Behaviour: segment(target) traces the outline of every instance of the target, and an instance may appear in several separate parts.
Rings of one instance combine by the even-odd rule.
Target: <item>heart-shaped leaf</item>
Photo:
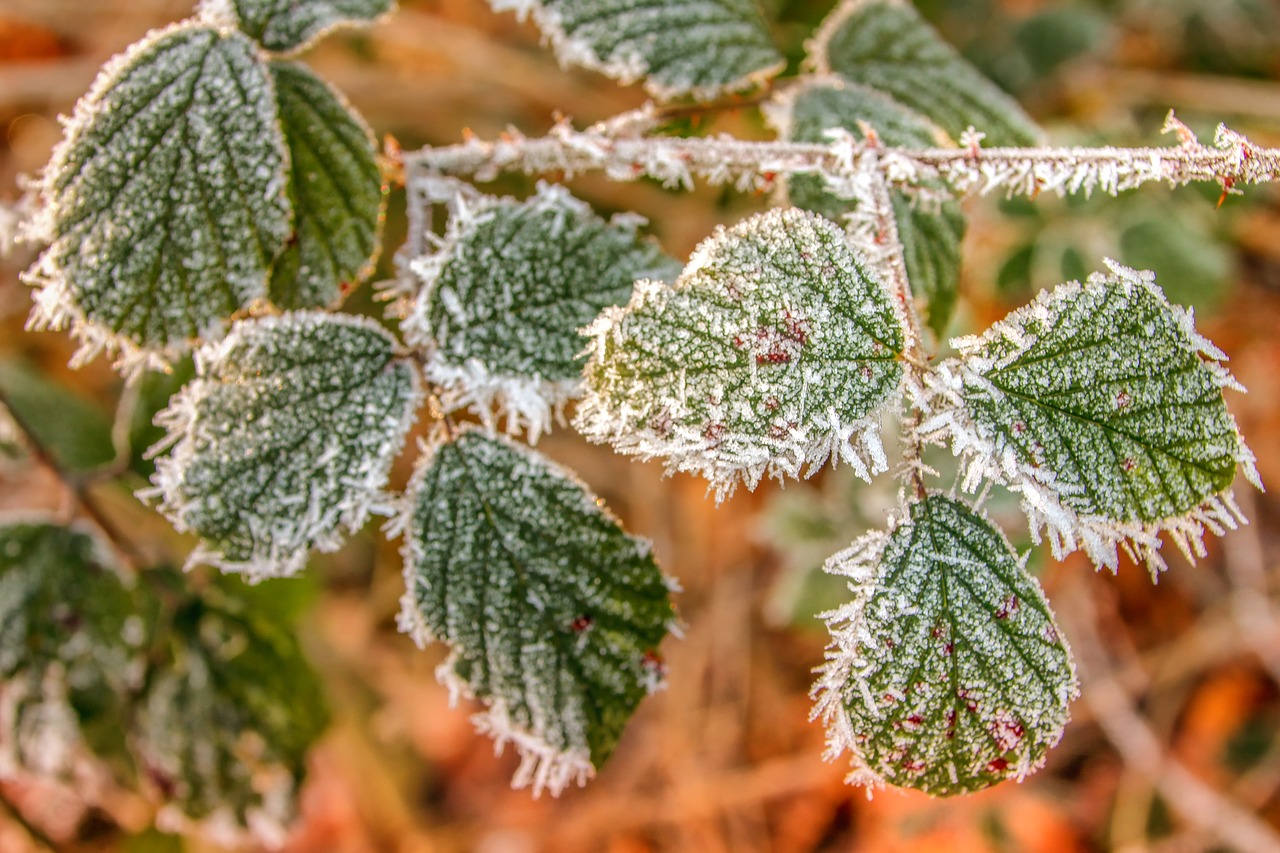
[[[419,391],[413,366],[395,356],[396,342],[374,322],[352,316],[302,312],[237,323],[222,342],[205,346],[197,355],[197,376],[156,419],[168,428],[173,451],[158,462],[151,496],[163,497],[160,508],[179,530],[194,530],[204,541],[189,559],[258,578],[293,574],[302,568],[310,548],[331,551],[340,546],[347,532],[359,529],[373,510],[382,510],[383,487],[415,412]]]
[[[627,307],[607,310],[586,332],[594,338],[586,373],[588,388],[574,424],[592,440],[612,443],[616,450],[646,458],[665,457],[668,469],[706,475],[723,498],[740,479],[752,488],[764,474],[798,476],[805,466],[814,471],[835,453],[864,477],[887,466],[878,438],[878,414],[897,392],[902,379],[903,323],[880,282],[848,246],[838,225],[800,209],[773,210],[716,233],[699,247],[675,285],[641,281]]]
[[[522,18],[531,11],[540,29],[551,42],[561,62],[591,68],[627,84],[643,79],[647,90],[656,97],[664,99],[688,95],[700,100],[709,100],[724,92],[750,88],[776,75],[784,68],[784,59],[772,41],[767,24],[754,0],[489,0],[496,11],[514,10]]]
[[[294,213],[294,232],[272,268],[268,294],[272,302],[285,310],[329,306],[372,272],[383,211],[382,183],[372,133],[337,92],[300,63],[275,62],[271,66],[282,125],[290,153],[289,197]]]
[[[291,52],[303,49],[336,27],[367,24],[391,12],[395,7],[395,0],[275,0],[203,0],[200,9],[202,17],[214,23],[236,26],[268,50],[276,52]]]
[[[850,81],[883,92],[930,119],[957,140],[971,126],[984,133],[987,144],[1002,146],[1028,146],[1036,144],[1043,134],[1015,101],[980,73],[931,27],[907,0],[845,0],[827,17],[810,47],[810,63],[822,73],[836,73]]]
[[[526,203],[510,199],[455,197],[448,233],[437,253],[410,262],[424,287],[410,305],[402,327],[407,342],[429,349],[426,377],[441,388],[441,404],[448,410],[471,405],[488,425],[505,413],[510,433],[526,426],[531,442],[551,427],[552,415],[580,393],[583,347],[579,329],[592,321],[605,307],[626,303],[637,278],[675,279],[680,267],[653,242],[637,235],[638,218],[627,216],[608,223],[560,187],[544,185]]]
[[[1093,274],[1085,285],[1071,283],[1040,294],[1034,302],[1010,315],[981,337],[958,339],[959,358],[942,364],[933,380],[940,412],[921,427],[926,435],[951,438],[953,449],[967,458],[967,487],[987,477],[1021,491],[1034,531],[1046,527],[1058,556],[1081,546],[1098,565],[1117,567],[1116,544],[1125,543],[1155,571],[1163,567],[1158,533],[1168,530],[1188,557],[1203,552],[1202,537],[1206,528],[1219,533],[1240,519],[1227,491],[1240,465],[1256,483],[1253,461],[1223,400],[1223,388],[1236,386],[1220,363],[1226,356],[1194,330],[1190,312],[1169,304],[1151,275],[1110,263],[1110,274]]]
[[[438,674],[457,693],[478,698],[487,709],[475,722],[501,745],[513,741],[524,759],[513,783],[559,793],[571,780],[581,783],[607,760],[639,702],[662,683],[662,664],[656,650],[674,619],[668,585],[652,558],[648,542],[627,535],[580,482],[535,451],[471,430],[437,447],[416,474],[406,502],[404,555],[406,587],[400,626],[422,644],[437,640],[450,644],[453,654]]]
[[[849,782],[866,785],[894,784],[944,796],[979,790],[1009,778],[1022,778],[1040,766],[1069,719],[1068,705],[1078,692],[1071,656],[1038,583],[1025,570],[1001,532],[966,505],[938,494],[913,502],[891,532],[869,534],[829,560],[825,570],[848,577],[856,600],[826,615],[834,640],[815,692],[818,700],[815,711],[828,725],[829,759],[849,750],[854,766]]]
[[[36,326],[70,326],[86,343],[81,357],[88,358],[105,348],[122,350],[129,361],[139,360],[139,350],[171,352],[204,335],[253,300],[265,295],[269,268],[289,233],[289,209],[285,191],[287,157],[268,70],[251,42],[240,34],[182,23],[147,38],[110,63],[78,106],[45,174],[39,232],[49,245],[27,278],[40,287],[32,320]]]

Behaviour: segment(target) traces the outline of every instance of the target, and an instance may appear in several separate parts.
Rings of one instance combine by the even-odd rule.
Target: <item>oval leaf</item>
[[[783,138],[803,142],[823,142],[827,129],[840,128],[862,137],[873,131],[880,144],[893,147],[929,148],[946,142],[943,133],[925,118],[877,91],[835,78],[823,78],[794,89],[792,93],[776,98],[767,113]],[[925,302],[925,315],[930,328],[941,337],[949,321],[958,295],[962,244],[967,225],[961,206],[942,181],[931,180],[910,188],[891,192],[895,221],[913,294]],[[792,203],[839,222],[852,211],[855,203],[827,192],[822,176],[801,174],[790,177],[786,192]]]
[[[881,91],[929,118],[957,140],[971,126],[984,133],[987,144],[999,146],[1034,146],[1042,137],[1041,131],[1010,96],[982,75],[930,26],[906,0],[846,0],[825,20],[810,48],[810,62],[822,73],[836,73],[850,81]]]
[[[513,741],[524,759],[513,784],[560,792],[572,780],[581,784],[608,758],[641,698],[661,685],[662,664],[656,650],[674,618],[667,585],[644,541],[628,536],[583,485],[535,451],[470,431],[436,448],[417,473],[406,502],[404,555],[406,587],[400,626],[422,644],[438,639],[451,645],[452,655],[438,673],[454,692],[478,698],[487,709],[475,722],[501,745]]]
[[[1000,531],[964,504],[936,494],[910,505],[906,516],[890,532],[867,535],[828,561],[826,571],[850,577],[855,601],[826,616],[834,639],[816,689],[816,712],[828,725],[829,759],[849,750],[854,763],[849,782],[865,785],[892,784],[944,796],[981,790],[1008,778],[1022,778],[1040,766],[1068,720],[1068,703],[1079,693],[1070,654],[1037,581],[1027,573]]]
[[[132,729],[134,744],[150,783],[167,802],[157,815],[157,826],[176,833],[194,830],[222,846],[240,848],[251,838],[272,849],[281,845],[297,810],[297,799],[307,751],[328,724],[322,684],[304,658],[295,638],[266,619],[253,617],[237,603],[208,590],[205,601],[192,603],[175,615],[168,660],[155,666]]]
[[[626,309],[609,309],[585,332],[595,338],[586,372],[588,388],[574,424],[589,438],[643,458],[666,457],[668,471],[692,471],[706,476],[724,498],[740,480],[753,488],[764,474],[798,476],[806,464],[813,472],[835,453],[864,477],[887,466],[878,436],[878,414],[899,389],[902,379],[903,323],[880,282],[849,248],[838,226],[802,210],[772,210],[717,233],[701,245],[674,286],[642,280]]]
[[[125,746],[119,730],[129,693],[141,685],[147,635],[139,601],[117,573],[98,542],[81,531],[39,521],[11,521],[0,526],[0,778],[9,778],[21,770],[43,776],[70,778],[92,752],[121,752]],[[115,743],[94,742],[93,732],[105,734]]]
[[[1161,530],[1169,530],[1185,553],[1202,553],[1204,528],[1217,532],[1236,525],[1239,515],[1227,492],[1239,465],[1257,482],[1250,455],[1223,400],[1223,389],[1235,383],[1219,363],[1226,356],[1194,331],[1190,313],[1168,303],[1151,275],[1110,263],[1111,275],[1095,274],[1083,286],[1073,282],[1041,295],[979,337],[955,340],[961,356],[941,366],[934,382],[941,412],[921,428],[927,434],[952,438],[953,449],[967,458],[967,487],[989,477],[1021,492],[1034,532],[1044,525],[1059,556],[1079,546],[1099,565],[1117,568],[1116,544],[1125,543],[1155,571],[1165,566],[1157,552]]]
[[[281,122],[290,153],[289,196],[294,212],[294,232],[272,269],[269,290],[270,300],[285,310],[330,306],[373,271],[383,210],[382,184],[373,134],[338,93],[303,65],[279,62],[271,64]]]
[[[735,91],[753,87],[778,74],[786,63],[772,41],[767,24],[754,0],[539,0],[489,0],[496,11],[515,10],[522,20],[530,11],[542,32],[551,42],[561,62],[593,69],[627,84],[643,79],[646,90],[664,100],[685,95],[707,101],[726,91]]]
[[[655,243],[637,236],[638,218],[625,217],[608,224],[561,188],[543,185],[536,196],[524,203],[509,199],[455,199],[447,237],[438,252],[410,263],[424,285],[402,325],[407,342],[431,349],[425,375],[442,389],[441,404],[448,410],[471,405],[488,425],[505,412],[510,433],[526,425],[532,442],[551,426],[552,413],[581,392],[582,339],[578,332],[606,307],[626,303],[637,278],[676,278],[680,265],[665,256]]]
[[[236,26],[268,50],[276,52],[299,51],[336,27],[368,24],[391,12],[395,7],[395,0],[249,0],[203,0],[199,11],[205,19],[216,23]]]
[[[152,35],[109,64],[78,106],[45,174],[40,231],[49,246],[27,277],[40,288],[32,323],[57,327],[70,323],[74,334],[84,340],[83,359],[106,347],[138,359],[139,350],[172,351],[218,327],[221,321],[265,293],[269,267],[289,233],[289,210],[285,192],[286,151],[277,119],[270,77],[253,44],[240,35],[185,23]]]
[[[206,346],[197,355],[197,376],[156,419],[170,430],[164,445],[176,444],[171,454],[158,462],[151,495],[163,497],[160,508],[179,530],[194,530],[203,540],[188,564],[204,562],[257,578],[294,574],[304,566],[309,549],[337,550],[347,533],[361,528],[372,511],[378,510],[391,463],[401,447],[420,398],[416,375],[411,366],[395,357],[395,341],[375,323],[356,317],[315,313],[298,313],[237,323],[223,341]]]

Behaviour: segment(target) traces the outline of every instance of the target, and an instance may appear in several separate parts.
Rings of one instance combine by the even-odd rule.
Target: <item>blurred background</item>
[[[811,669],[821,663],[827,634],[814,614],[846,600],[842,584],[818,571],[823,559],[884,518],[897,496],[891,480],[867,487],[837,469],[785,488],[771,482],[716,507],[703,482],[624,460],[562,429],[538,446],[578,471],[684,586],[677,600],[687,636],[666,645],[669,688],[644,703],[611,762],[587,788],[540,800],[507,787],[517,756],[497,756],[432,677],[443,650],[418,651],[394,626],[402,584],[396,548],[368,530],[337,555],[316,558],[302,580],[268,582],[252,592],[293,621],[326,685],[334,722],[311,756],[300,822],[285,846],[287,851],[476,851],[480,853],[697,851],[1205,851],[1229,849],[1230,828],[1249,827],[1280,850],[1280,504],[1244,485],[1237,497],[1253,524],[1211,544],[1209,557],[1192,567],[1174,552],[1158,585],[1131,563],[1111,577],[1076,559],[1060,564],[1039,551],[1031,558],[1081,663],[1084,693],[1048,766],[1025,783],[953,800],[846,787],[844,762],[824,763],[822,727],[809,721]],[[1265,146],[1280,145],[1280,1],[1250,0],[918,0],[917,5],[969,58],[1017,97],[1059,144],[1171,144],[1157,133],[1170,107],[1207,141],[1220,120]],[[1280,202],[1274,187],[1219,199],[1220,186],[1176,190],[1151,186],[1117,199],[973,200],[957,333],[979,331],[1039,290],[1099,269],[1104,256],[1154,271],[1172,300],[1195,307],[1199,328],[1230,355],[1232,370],[1250,392],[1228,397],[1267,484],[1280,484]],[[644,93],[586,72],[560,70],[532,27],[477,0],[401,0],[402,12],[374,29],[327,39],[306,58],[349,96],[379,134],[392,134],[405,149],[496,136],[510,126],[530,136],[544,133],[561,113],[582,126],[644,103]],[[17,276],[32,258],[0,258],[0,389],[29,415],[64,466],[87,477],[97,500],[154,560],[179,565],[190,545],[132,496],[151,470],[141,451],[160,436],[148,420],[183,378],[183,369],[127,389],[102,361],[72,372],[66,335],[23,332],[30,297]],[[56,115],[69,112],[103,61],[149,29],[190,14],[190,0],[0,0],[0,201],[14,203],[61,134]],[[155,808],[133,793],[0,783],[0,851],[62,850],[161,853],[220,849],[149,829]],[[589,176],[571,185],[602,212],[638,210],[670,253],[682,258],[719,223],[735,221],[769,202],[716,187],[674,194],[652,183],[614,184]],[[70,512],[64,487],[0,439],[0,511]],[[763,0],[794,67],[831,0]],[[686,129],[768,138],[754,109],[720,111]],[[380,278],[392,275],[391,254],[404,238],[403,197],[393,200]],[[991,507],[1021,548],[1031,546],[1011,500],[997,495]],[[351,296],[348,311],[382,313],[367,285]],[[532,181],[505,178],[493,191],[527,193]],[[405,458],[394,476],[403,484],[412,460]]]

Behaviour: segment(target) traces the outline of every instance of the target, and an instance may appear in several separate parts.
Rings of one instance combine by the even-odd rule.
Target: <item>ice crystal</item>
[[[0,779],[24,772],[67,779],[82,773],[94,746],[88,732],[117,730],[130,692],[140,688],[146,651],[139,632],[126,629],[142,607],[96,541],[83,532],[37,520],[9,519],[0,524]]]
[[[1047,531],[1056,556],[1081,547],[1097,565],[1117,568],[1117,545],[1124,545],[1155,572],[1164,567],[1158,533],[1168,531],[1189,559],[1203,553],[1202,534],[1235,527],[1241,519],[1227,491],[1239,465],[1257,485],[1252,455],[1244,444],[1223,399],[1223,388],[1238,387],[1220,363],[1226,356],[1195,331],[1190,312],[1168,303],[1149,272],[1138,272],[1109,262],[1110,274],[1095,273],[1084,286],[1073,282],[1045,293],[980,336],[955,340],[961,356],[941,365],[933,380],[937,412],[921,426],[923,435],[950,440],[954,451],[966,459],[966,487],[974,489],[983,478],[1005,483],[1020,492],[1034,532]]]
[[[690,95],[699,100],[710,100],[722,92],[749,88],[781,72],[785,61],[771,40],[768,26],[754,0],[523,0],[489,0],[496,11],[515,11],[522,19],[530,12],[562,62],[594,69],[627,84],[643,79],[648,92],[662,99]]]
[[[1071,655],[1042,592],[998,529],[963,503],[935,494],[911,504],[888,533],[871,533],[827,561],[826,571],[849,577],[854,601],[825,615],[834,638],[815,690],[815,711],[828,725],[828,759],[849,751],[854,765],[849,782],[869,786],[887,783],[943,796],[975,791],[1009,778],[1021,779],[1041,765],[1068,720],[1068,703],[1078,692]]]
[[[834,455],[864,477],[887,466],[879,438],[879,413],[895,396],[902,380],[903,322],[879,280],[847,245],[838,226],[806,211],[775,209],[718,232],[699,246],[675,286],[642,280],[626,308],[608,309],[586,332],[593,340],[586,372],[588,388],[574,424],[592,440],[612,443],[616,450],[645,458],[664,457],[669,471],[690,471],[705,475],[723,498],[740,480],[753,488],[765,474],[779,478],[814,471]]]
[[[328,721],[320,682],[303,657],[293,636],[265,618],[246,613],[239,603],[212,599],[190,609],[176,622],[167,647],[172,659],[155,669],[141,703],[135,729],[136,746],[147,778],[167,802],[157,817],[157,825],[168,832],[197,832],[222,846],[239,848],[251,838],[268,847],[279,847],[297,810],[298,787],[305,770],[305,755]]]
[[[817,78],[774,99],[765,112],[784,139],[806,142],[825,142],[832,127],[855,133],[865,142],[892,147],[927,149],[946,143],[945,134],[928,120],[880,92],[833,77]],[[925,316],[935,333],[941,335],[951,317],[958,291],[961,247],[967,224],[960,204],[938,179],[922,179],[919,185],[891,191],[891,200],[907,274],[914,296],[925,299]],[[822,175],[797,175],[787,179],[787,196],[792,203],[848,225],[852,237],[873,241],[878,237],[874,221],[861,228],[864,213],[874,219],[873,211],[858,210],[858,202],[831,194]]]
[[[372,272],[383,210],[382,186],[373,134],[340,95],[302,64],[279,62],[271,64],[281,122],[290,153],[289,197],[294,213],[294,231],[273,267],[269,287],[271,301],[285,309],[323,307],[333,303]]]
[[[656,649],[674,620],[668,585],[651,556],[648,542],[627,535],[597,499],[571,475],[531,449],[470,429],[433,449],[413,478],[400,524],[404,532],[405,582],[401,627],[421,645],[434,640],[449,643],[453,653],[437,673],[455,694],[478,698],[487,709],[475,719],[479,728],[494,737],[498,748],[513,742],[523,759],[513,785],[558,793],[571,782],[583,783],[610,755],[641,698],[660,685],[663,665]]]
[[[268,50],[276,52],[292,52],[301,50],[334,28],[369,23],[391,12],[396,7],[394,0],[262,0],[202,0],[200,11],[202,18],[220,26],[237,26]]]
[[[395,341],[375,323],[351,316],[301,312],[237,323],[224,340],[204,346],[197,354],[197,376],[156,419],[170,434],[154,451],[176,444],[170,454],[159,460],[150,496],[162,496],[161,509],[179,530],[194,530],[203,540],[189,564],[205,562],[257,578],[294,574],[303,567],[309,549],[336,550],[348,532],[362,527],[371,512],[387,512],[382,493],[392,460],[401,447],[420,395],[413,367],[394,356]]]
[[[442,390],[441,403],[448,409],[471,406],[490,427],[504,413],[509,433],[525,427],[532,442],[551,427],[552,416],[581,391],[582,339],[578,332],[605,308],[626,303],[637,278],[675,279],[680,266],[662,253],[657,244],[636,234],[642,221],[631,215],[607,223],[560,187],[543,185],[529,201],[454,195],[449,230],[437,252],[409,261],[422,286],[402,325],[407,342],[429,349],[425,375]]]
[[[810,47],[809,63],[822,73],[836,73],[850,81],[881,91],[931,119],[957,140],[972,126],[984,132],[989,145],[1034,146],[1042,133],[1017,103],[959,55],[916,11],[907,0],[844,0],[823,24]]]
[[[286,150],[277,119],[269,72],[251,41],[238,34],[182,23],[150,36],[110,63],[78,106],[45,174],[35,236],[50,245],[26,278],[39,288],[31,322],[36,327],[69,325],[84,344],[80,358],[89,358],[104,348],[122,351],[127,361],[154,360],[156,352],[173,350],[217,328],[224,319],[265,293],[269,266],[289,233],[289,211],[285,191]]]

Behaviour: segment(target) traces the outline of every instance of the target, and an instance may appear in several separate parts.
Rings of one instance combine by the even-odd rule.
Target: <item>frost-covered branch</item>
[[[508,170],[531,174],[603,172],[613,180],[657,179],[667,186],[689,188],[697,178],[716,184],[730,183],[744,191],[767,189],[780,175],[823,174],[836,186],[853,174],[876,171],[894,184],[912,184],[938,176],[960,192],[985,194],[1000,190],[1008,194],[1070,193],[1099,191],[1114,194],[1152,181],[1180,185],[1196,182],[1220,183],[1228,192],[1241,185],[1271,182],[1280,177],[1280,149],[1259,147],[1225,126],[1219,126],[1212,146],[1203,145],[1171,114],[1164,129],[1179,135],[1179,145],[1155,148],[1081,147],[981,148],[974,133],[964,148],[905,149],[859,141],[847,133],[835,132],[830,143],[747,141],[723,137],[698,138],[626,137],[612,133],[608,123],[581,132],[562,121],[544,137],[528,138],[512,130],[493,142],[472,138],[458,145],[418,150],[404,156],[409,169],[489,180]]]

